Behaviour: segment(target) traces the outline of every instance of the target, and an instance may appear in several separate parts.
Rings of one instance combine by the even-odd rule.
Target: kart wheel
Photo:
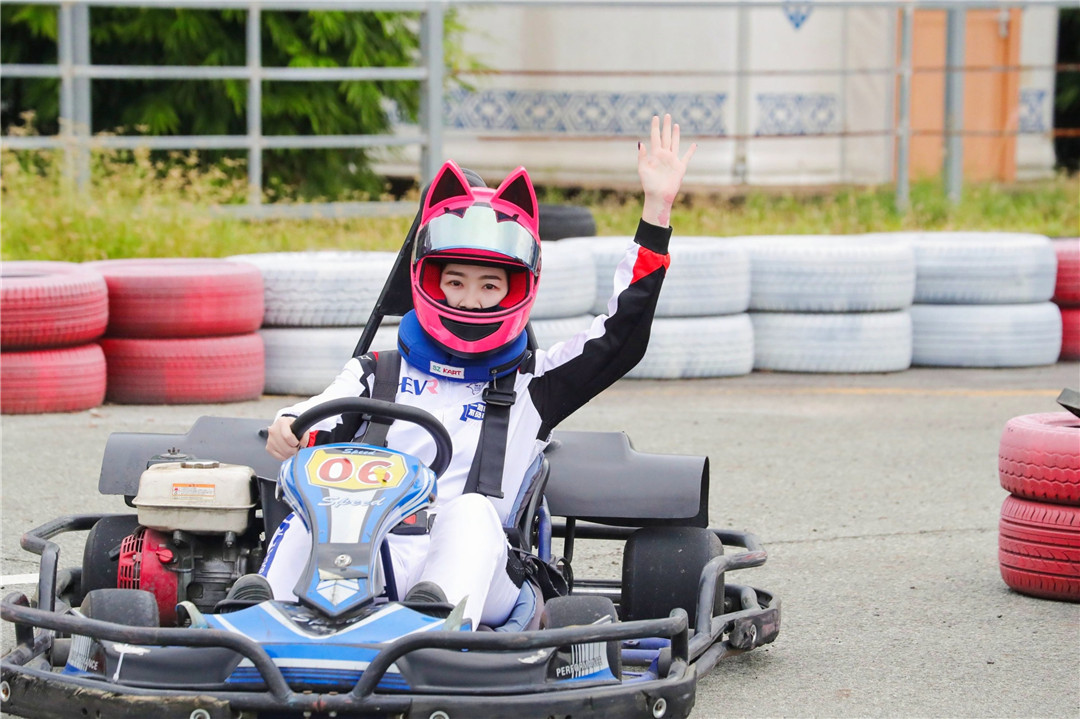
[[[88,593],[83,601],[81,611],[87,618],[130,626],[145,627],[159,627],[158,606],[154,595],[145,590],[127,589],[97,589]]]
[[[540,620],[540,629],[549,629],[596,624],[608,616],[611,622],[618,622],[618,616],[613,603],[607,597],[597,596],[567,596],[554,598],[546,602]],[[612,673],[617,677],[621,677],[622,666],[621,659],[621,643],[617,641],[607,642],[607,657]]]
[[[120,545],[123,539],[135,532],[138,526],[137,515],[104,516],[89,531],[84,547],[81,586],[81,596],[85,597],[91,591],[101,589],[116,589],[118,582],[118,561]]]
[[[687,612],[691,628],[695,627],[701,571],[710,560],[723,554],[723,544],[711,530],[697,527],[650,527],[636,530],[629,538],[624,549],[621,608],[624,621],[668,617],[674,608],[682,608]],[[723,613],[724,591],[724,577],[720,575],[717,581],[713,613]]]

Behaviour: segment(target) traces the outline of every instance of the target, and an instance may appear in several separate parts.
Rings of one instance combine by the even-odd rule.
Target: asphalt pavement
[[[744,377],[688,381],[622,380],[564,423],[562,429],[625,430],[640,451],[709,455],[712,469],[711,525],[755,532],[770,553],[766,565],[732,574],[731,581],[767,588],[783,599],[783,625],[776,643],[723,662],[699,682],[694,717],[1080,717],[1080,605],[1032,598],[1011,591],[1000,579],[997,560],[997,522],[1005,494],[997,479],[997,448],[1003,426],[1012,416],[1060,410],[1053,400],[1063,387],[1080,388],[1080,363],[1021,369],[914,369],[890,375],[807,375],[757,372]],[[36,570],[36,561],[17,546],[20,533],[62,513],[124,510],[119,498],[98,496],[96,489],[105,439],[113,431],[183,432],[200,415],[268,417],[291,398],[266,396],[258,401],[214,406],[105,406],[79,413],[3,417],[0,421],[0,493],[3,591],[31,588],[14,584]],[[604,546],[575,555],[575,574],[619,576],[618,546]],[[79,562],[82,547],[77,537],[62,544],[61,564]],[[5,626],[3,646],[10,647],[11,633]]]

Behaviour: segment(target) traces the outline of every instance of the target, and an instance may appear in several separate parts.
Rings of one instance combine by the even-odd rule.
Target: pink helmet
[[[421,222],[416,238],[411,269],[412,298],[417,318],[424,331],[443,348],[457,356],[474,357],[498,350],[516,340],[525,329],[537,291],[541,258],[536,195],[526,170],[518,167],[496,188],[471,187],[460,169],[453,161],[447,161],[432,182],[422,208]],[[450,262],[490,265],[505,268],[508,276],[508,293],[497,306],[483,311],[470,311],[450,307],[440,287],[441,267]]]

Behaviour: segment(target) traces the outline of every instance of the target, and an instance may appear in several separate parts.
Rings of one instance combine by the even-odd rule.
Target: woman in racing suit
[[[464,615],[473,625],[501,626],[518,600],[521,585],[507,571],[508,546],[502,526],[512,524],[525,480],[557,424],[633,368],[645,353],[656,303],[669,261],[670,211],[695,145],[679,156],[679,129],[669,117],[653,118],[649,143],[638,143],[638,168],[644,195],[642,219],[614,278],[614,290],[605,315],[597,316],[588,329],[546,350],[527,351],[525,328],[537,286],[540,254],[536,197],[526,172],[520,167],[495,190],[471,187],[453,161],[442,167],[424,197],[411,274],[414,310],[403,317],[399,332],[401,360],[395,402],[426,409],[443,423],[452,438],[453,458],[438,482],[438,497],[430,512],[436,517],[429,534],[390,535],[388,539],[398,597],[465,603]],[[351,359],[323,393],[280,411],[268,434],[267,451],[282,461],[296,453],[300,443],[291,431],[292,420],[307,408],[339,397],[372,396],[378,352]],[[478,486],[473,468],[486,406],[484,398],[492,377],[509,378],[515,398],[510,410],[500,486]],[[294,600],[293,589],[310,551],[311,539],[302,523],[290,515],[277,530],[262,569],[277,599]],[[488,304],[451,305],[445,272],[447,265],[490,268],[479,276]],[[394,422],[386,433],[386,446],[431,463],[435,449],[429,434],[409,422]],[[317,424],[304,439],[305,445],[352,439],[340,436],[341,417]]]

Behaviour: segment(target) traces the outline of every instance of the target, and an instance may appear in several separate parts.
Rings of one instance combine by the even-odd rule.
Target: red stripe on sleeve
[[[644,247],[639,247],[637,253],[637,258],[635,262],[631,283],[635,282],[657,270],[661,267],[668,268],[670,261],[670,255],[666,254],[661,255]]]

